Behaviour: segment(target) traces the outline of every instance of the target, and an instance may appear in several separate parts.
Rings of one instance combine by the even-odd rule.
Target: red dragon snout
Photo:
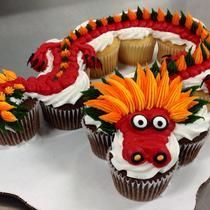
[[[122,118],[117,124],[117,128],[122,132],[124,140],[123,143],[123,158],[127,160],[130,164],[137,165],[145,163],[143,162],[148,162],[159,168],[164,166],[168,164],[171,160],[171,156],[166,146],[169,140],[170,135],[174,128],[176,124],[171,120],[170,120],[168,112],[165,110],[156,108],[151,110],[147,110],[128,115]]]

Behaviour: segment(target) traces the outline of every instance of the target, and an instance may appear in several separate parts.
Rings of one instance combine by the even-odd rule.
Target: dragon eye
[[[139,129],[143,129],[147,127],[148,126],[148,122],[145,116],[141,115],[135,115],[132,119],[132,124],[135,128]]]
[[[158,116],[154,118],[153,121],[153,125],[157,130],[161,130],[165,129],[168,125],[168,122],[166,118],[165,120],[165,118],[161,116]]]
[[[131,159],[133,163],[138,164],[143,163],[144,162],[144,158],[142,154],[139,152],[135,152],[132,156],[132,157]]]

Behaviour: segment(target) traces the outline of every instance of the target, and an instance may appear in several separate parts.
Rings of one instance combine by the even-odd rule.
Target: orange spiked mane
[[[93,82],[92,85],[94,88],[100,91],[101,95],[94,99],[86,101],[85,105],[89,107],[95,108],[104,112],[105,114],[99,116],[99,119],[112,124],[117,122],[124,116],[130,113],[133,113],[137,111],[141,111],[145,109],[149,110],[153,108],[162,108],[168,111],[170,115],[170,118],[176,122],[181,122],[186,120],[192,113],[188,110],[198,103],[196,102],[197,96],[191,96],[191,91],[186,92],[182,92],[182,83],[179,77],[176,78],[172,81],[170,81],[167,69],[165,63],[163,63],[160,69],[160,73],[155,77],[153,73],[148,66],[144,71],[139,64],[136,71],[136,79],[129,78],[125,78],[120,75],[111,75],[106,81],[106,83],[102,82]]]

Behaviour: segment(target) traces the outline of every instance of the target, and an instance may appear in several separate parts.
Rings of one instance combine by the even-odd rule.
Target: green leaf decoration
[[[100,116],[106,113],[104,113],[104,112],[95,108],[90,107],[86,107],[84,108],[84,112],[87,116],[88,115],[93,119],[97,121],[100,120],[99,117]]]
[[[116,68],[115,70],[115,74],[120,77],[124,79],[124,77]]]
[[[193,86],[186,88],[183,89],[183,92],[187,92],[187,91],[191,90],[191,94],[192,94],[198,89],[202,86],[200,85],[195,85],[197,86]]]
[[[15,90],[11,97],[17,98],[18,99],[22,99],[23,97],[23,92],[20,90]]]
[[[134,78],[133,78],[136,83],[137,79],[137,67],[134,74]]]
[[[205,38],[204,43],[205,45],[208,49],[210,52],[210,42],[209,44]]]
[[[87,24],[86,27],[88,31],[89,32],[93,30],[91,25],[89,24]]]
[[[193,34],[197,34],[196,33],[198,27],[198,23],[195,21],[194,20],[191,27],[191,31]]]
[[[19,121],[15,121],[17,122],[10,122],[12,123],[7,122],[6,125],[7,126],[16,131],[17,132],[19,132],[23,130],[23,129]]]
[[[203,118],[203,117],[195,115],[190,115],[187,120],[186,120],[183,122],[181,123],[188,124],[193,123],[198,120],[202,118]]]
[[[103,83],[108,84],[109,84],[106,79],[102,77],[101,80]]]
[[[151,18],[153,21],[157,21],[157,19],[158,13],[153,9],[152,8]]]
[[[193,66],[195,63],[194,58],[193,58],[191,53],[192,47],[191,47],[188,52],[186,56],[185,57],[185,61],[188,67],[191,66]]]
[[[169,74],[169,76],[171,76],[178,73],[178,71],[176,63],[174,60],[169,60],[168,65],[167,63],[167,67]]]
[[[96,22],[97,27],[99,27],[103,26],[102,21],[97,19]]]
[[[171,22],[173,17],[173,16],[170,11],[171,10],[167,10],[167,13],[165,19],[167,22]]]
[[[159,67],[157,63],[157,61],[155,61],[151,68],[151,70],[153,73],[156,78],[159,72]]]
[[[201,47],[203,58],[205,60],[209,59],[208,58],[205,50],[203,44],[200,45]]]
[[[86,101],[97,98],[98,97],[101,95],[100,91],[92,87],[87,90],[82,92],[83,93],[83,97],[84,101]]]
[[[111,16],[110,16],[107,18],[108,24],[113,24],[114,22],[114,18]]]
[[[180,22],[179,20],[180,25],[185,26],[186,18],[185,13],[184,15],[183,11],[181,11],[181,15]]]
[[[201,99],[196,99],[198,100],[194,100],[198,102],[198,104],[197,104],[190,109],[188,110],[191,112],[194,114],[195,114],[200,111],[203,107],[205,105],[209,104],[209,102],[205,100]]]
[[[139,6],[138,5],[137,12],[137,19],[140,20],[143,18],[143,13]]]
[[[0,129],[2,132],[6,132],[5,125],[6,127],[6,122],[1,119],[0,120]]]
[[[121,19],[122,21],[126,21],[129,20],[128,15],[123,11],[122,10],[122,15]]]
[[[114,125],[103,121],[101,121],[102,124],[100,125],[102,126],[98,127],[108,134],[110,134],[110,135],[116,132],[116,129]]]

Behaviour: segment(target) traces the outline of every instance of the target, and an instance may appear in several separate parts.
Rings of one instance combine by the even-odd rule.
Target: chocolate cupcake
[[[140,201],[146,201],[154,199],[160,195],[166,188],[178,164],[180,148],[176,135],[179,133],[185,133],[185,128],[182,129],[179,127],[181,123],[190,127],[190,123],[199,123],[203,115],[200,113],[205,103],[192,94],[192,90],[182,90],[182,83],[179,77],[170,81],[167,68],[164,62],[159,70],[158,66],[149,70],[147,66],[145,70],[139,65],[138,66],[134,78],[124,77],[118,72],[114,75],[102,80],[102,82],[94,82],[86,95],[89,97],[85,104],[89,110],[87,112],[92,119],[93,123],[102,130],[111,129],[115,134],[108,155],[108,160],[115,186],[119,193],[130,199]],[[205,127],[210,126],[206,122]]]
[[[181,123],[177,124],[175,129],[174,132],[175,135],[178,140],[180,146],[179,165],[181,166],[186,165],[192,162],[197,156],[199,152],[206,140],[205,136],[206,137],[208,133],[210,124],[210,116],[209,114],[206,106],[204,106],[195,116],[199,118],[199,119],[194,122],[189,123],[185,124]]]
[[[15,73],[9,70],[3,70],[3,73],[0,74],[0,78],[1,82],[0,87],[0,111],[1,115],[0,120],[0,145],[15,145],[20,143],[24,141],[27,141],[33,137],[37,132],[39,128],[39,104],[36,100],[26,96],[25,93],[25,81],[22,77],[17,77]]]

